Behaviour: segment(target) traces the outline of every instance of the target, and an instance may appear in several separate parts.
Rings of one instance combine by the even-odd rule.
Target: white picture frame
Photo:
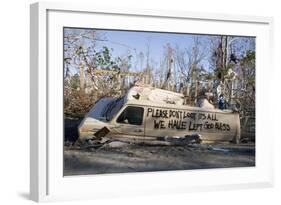
[[[265,100],[269,97],[268,87],[262,86],[262,81],[270,82],[270,75],[264,68],[272,68],[273,28],[273,19],[269,17],[260,17],[174,11],[163,11],[117,8],[98,8],[94,5],[66,3],[40,3],[31,4],[30,27],[30,94],[30,116],[31,120],[30,135],[30,198],[36,202],[45,201],[81,199],[91,199],[103,197],[126,196],[143,194],[176,193],[194,191],[214,190],[273,186],[273,136],[269,135],[271,128],[270,120],[273,120],[271,111],[264,108],[270,107],[269,101]],[[126,29],[131,30],[168,31],[217,34],[257,36],[257,78],[256,143],[256,166],[252,168],[236,168],[204,170],[174,171],[165,172],[121,174],[68,177],[63,177],[62,170],[63,166],[62,159],[63,142],[62,133],[62,83],[62,64],[60,59],[62,55],[62,26]]]

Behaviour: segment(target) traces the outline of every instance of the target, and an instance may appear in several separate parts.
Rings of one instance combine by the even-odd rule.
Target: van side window
[[[131,124],[134,125],[142,125],[143,119],[144,108],[140,107],[138,107],[128,106],[119,116],[117,119],[117,123]]]

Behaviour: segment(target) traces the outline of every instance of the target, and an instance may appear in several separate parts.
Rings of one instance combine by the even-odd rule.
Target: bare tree
[[[90,67],[89,64],[90,59],[93,54],[94,50],[96,46],[96,42],[99,38],[99,34],[94,30],[90,29],[71,29],[65,28],[64,31],[64,65],[65,69],[64,72],[64,76],[65,80],[68,76],[69,78],[70,69],[72,69],[77,70],[80,74],[80,91],[84,93],[85,81],[85,67]]]
[[[175,51],[175,59],[183,80],[183,86],[187,87],[187,92],[186,90],[187,95],[191,95],[191,90],[193,87],[193,93],[195,100],[195,102],[198,94],[198,85],[200,74],[202,70],[202,66],[201,63],[203,59],[204,59],[206,55],[205,51],[205,47],[202,43],[200,37],[196,36],[193,39],[193,44],[192,48],[188,49],[187,48],[183,49],[182,49],[177,45],[176,44]]]
[[[144,80],[145,82],[143,83],[149,84],[151,83],[152,73],[152,69],[150,63],[151,65],[150,61],[151,62],[150,56],[151,42],[151,37],[149,37],[148,36],[147,41],[145,45],[146,49],[145,55],[146,61],[146,66],[144,70],[145,78],[144,76]]]
[[[165,48],[166,52],[165,51],[166,68],[166,75],[164,79],[164,81],[161,87],[163,89],[167,89],[172,90],[171,87],[173,88],[174,87],[174,83],[173,79],[174,71],[172,67],[173,65],[173,50],[168,42]]]

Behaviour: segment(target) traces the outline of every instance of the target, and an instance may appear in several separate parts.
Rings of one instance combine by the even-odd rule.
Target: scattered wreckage
[[[239,113],[232,110],[222,110],[216,109],[206,101],[201,107],[194,107],[184,104],[184,98],[183,94],[155,88],[150,86],[141,85],[132,87],[124,97],[114,98],[105,97],[98,100],[79,125],[79,142],[91,140],[102,142],[110,140],[112,141],[116,140],[126,142],[149,144],[153,144],[174,145],[205,141],[225,141],[238,143],[240,139],[240,124]]]

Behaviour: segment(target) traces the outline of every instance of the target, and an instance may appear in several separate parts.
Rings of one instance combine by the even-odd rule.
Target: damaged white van
[[[195,107],[184,105],[184,97],[182,94],[155,88],[148,86],[133,86],[124,97],[116,98],[102,98],[97,102],[85,117],[79,126],[79,140],[83,141],[96,138],[104,138],[115,139],[133,142],[148,143],[163,141],[166,143],[168,138],[184,139],[188,136],[192,136],[196,135],[200,136],[200,140],[207,141],[226,141],[239,142],[240,136],[240,123],[239,114],[231,110],[222,110],[216,109],[211,106]]]

